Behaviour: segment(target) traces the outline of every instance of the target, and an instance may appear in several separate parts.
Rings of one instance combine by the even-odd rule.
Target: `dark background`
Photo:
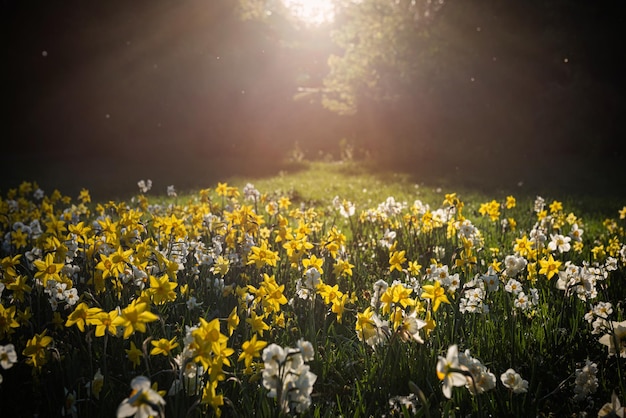
[[[449,0],[433,24],[433,45],[438,52],[401,100],[394,103],[363,102],[355,116],[338,116],[315,103],[292,99],[307,70],[323,71],[328,53],[335,50],[328,38],[314,33],[293,33],[307,48],[284,48],[285,35],[256,22],[242,22],[236,17],[231,0],[101,0],[3,1],[2,6],[3,48],[2,175],[0,193],[24,180],[35,180],[47,191],[55,187],[71,195],[86,186],[97,199],[135,192],[138,179],[151,178],[161,193],[170,183],[181,189],[208,186],[231,175],[269,175],[278,172],[297,141],[310,159],[329,154],[337,156],[342,137],[354,143],[359,157],[368,157],[374,167],[408,171],[419,181],[459,184],[483,188],[512,187],[522,180],[531,191],[547,188],[568,192],[623,195],[626,176],[623,169],[624,107],[624,30],[626,23],[618,1],[554,0]]]

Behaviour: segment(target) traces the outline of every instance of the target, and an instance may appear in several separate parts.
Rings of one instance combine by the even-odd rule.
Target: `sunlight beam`
[[[283,3],[288,10],[297,18],[308,25],[315,26],[319,26],[323,24],[332,22],[334,18],[334,4],[333,0],[282,0]]]

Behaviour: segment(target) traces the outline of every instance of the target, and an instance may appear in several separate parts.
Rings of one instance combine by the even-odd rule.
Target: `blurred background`
[[[623,168],[625,66],[622,48],[626,23],[617,0],[448,0],[444,1],[337,0],[324,20],[293,5],[299,0],[90,0],[3,0],[2,5],[3,55],[1,193],[25,180],[36,180],[45,191],[54,188],[73,195],[86,186],[97,199],[137,192],[137,180],[151,178],[157,191],[171,184],[180,189],[206,187],[231,175],[262,176],[295,169],[301,159],[364,159],[375,170],[390,169],[412,173],[417,180],[491,188],[522,184],[537,190],[547,186],[564,191],[622,195],[626,181]]]

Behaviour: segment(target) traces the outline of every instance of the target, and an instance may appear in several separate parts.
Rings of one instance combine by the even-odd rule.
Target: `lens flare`
[[[286,8],[297,18],[307,24],[317,26],[331,22],[334,18],[334,5],[333,0],[282,0]]]

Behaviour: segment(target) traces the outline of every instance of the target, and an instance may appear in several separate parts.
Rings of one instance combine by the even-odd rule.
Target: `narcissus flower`
[[[250,367],[254,357],[258,357],[261,350],[267,346],[267,342],[263,341],[257,340],[257,336],[255,333],[249,341],[245,341],[242,345],[242,350],[243,350],[238,359],[239,362],[243,360],[246,368]]]
[[[393,251],[389,256],[390,272],[393,272],[395,270],[402,271],[403,267],[402,266],[407,260],[406,255],[405,257],[406,251],[402,250],[403,251]]]
[[[125,340],[132,335],[135,331],[144,332],[146,331],[146,324],[157,320],[158,316],[149,311],[149,307],[147,303],[142,302],[138,302],[138,300],[133,300],[127,307],[122,310],[121,314],[114,319],[112,325],[115,326],[120,326],[124,327],[124,332],[123,336]]]
[[[237,312],[237,306],[235,306],[229,315],[227,322],[229,336],[233,336],[232,335],[234,331],[238,326],[240,322],[240,319]]]
[[[442,302],[445,303],[450,304],[449,300],[445,294],[445,290],[438,281],[435,281],[433,285],[424,285],[423,288],[424,292],[422,293],[421,298],[426,299],[431,299],[433,312],[436,312]]]
[[[81,332],[85,332],[85,325],[92,325],[96,324],[96,319],[97,315],[101,313],[102,309],[95,307],[90,308],[85,302],[79,303],[74,310],[69,316],[65,324],[66,327],[70,327],[75,324]]]
[[[545,274],[548,280],[552,278],[556,274],[557,274],[562,263],[562,262],[555,260],[551,254],[548,259],[539,260],[540,267],[539,274]]]
[[[624,418],[626,412],[626,408],[622,407],[620,401],[614,391],[611,397],[611,402],[605,403],[598,413],[598,418],[609,417],[613,418],[615,417],[620,418]]]
[[[267,265],[274,267],[276,266],[277,262],[280,258],[278,257],[278,253],[271,250],[268,246],[267,241],[262,241],[260,246],[251,246],[251,254],[248,255],[248,260],[247,264],[254,264],[257,269],[259,269]]]
[[[141,357],[143,357],[143,354],[141,350],[136,347],[135,343],[132,340],[130,343],[130,349],[125,349],[126,354],[129,361],[133,362],[133,368],[134,368],[139,365],[141,361]]]
[[[458,387],[465,386],[467,381],[466,377],[461,371],[459,363],[458,349],[457,345],[453,345],[448,348],[446,357],[440,356],[438,358],[438,362],[436,366],[437,378],[442,381],[443,384],[442,389],[444,396],[449,399],[451,398],[452,387]]]
[[[53,338],[46,335],[47,330],[46,330],[40,334],[36,334],[28,341],[26,346],[22,353],[25,356],[29,358],[25,361],[36,369],[40,370],[43,365],[47,363],[48,358],[47,353],[47,347],[53,343]]]
[[[101,337],[105,335],[105,332],[107,332],[111,335],[115,336],[117,333],[117,327],[113,323],[114,320],[119,314],[117,310],[113,310],[109,312],[100,312],[91,318],[91,324],[96,325],[95,336],[97,337]]]
[[[150,289],[149,291],[153,298],[155,304],[159,305],[176,300],[177,295],[173,290],[179,285],[175,282],[169,281],[169,276],[166,274],[158,278],[150,275]]]
[[[88,391],[92,393],[96,399],[99,399],[100,393],[103,387],[104,383],[104,375],[102,375],[101,370],[98,368],[92,380],[85,385]]]
[[[511,368],[501,375],[501,380],[504,386],[511,390],[515,394],[523,393],[527,392],[528,388],[528,381],[522,379],[520,375]]]
[[[618,322],[612,321],[610,328],[611,332],[602,336],[599,341],[603,345],[607,346],[609,357],[617,354],[622,358],[626,358],[626,321]]]
[[[374,347],[385,342],[390,335],[389,327],[387,321],[381,321],[376,314],[376,313],[371,310],[371,307],[367,307],[363,313],[357,313],[357,320],[355,326],[355,330],[359,339],[365,342],[372,347]]]
[[[169,340],[162,338],[157,341],[151,341],[151,345],[153,346],[152,350],[150,351],[150,355],[157,355],[161,354],[165,356],[169,356],[174,348],[178,347],[180,345],[176,342],[176,338]]]
[[[224,405],[224,396],[221,394],[217,394],[216,391],[218,381],[208,381],[203,390],[201,401],[202,404],[207,404],[211,406],[215,412],[216,417],[220,417],[222,412],[220,407]]]
[[[265,314],[257,315],[255,311],[251,311],[250,317],[245,320],[251,326],[252,332],[257,333],[262,337],[265,330],[269,330],[270,327],[264,322]]]
[[[44,288],[47,286],[47,281],[50,280],[61,281],[60,276],[61,271],[64,266],[63,263],[54,263],[54,257],[52,253],[48,253],[44,260],[35,260],[33,263],[37,270],[34,277],[41,280]]]
[[[0,302],[0,339],[3,339],[5,335],[9,335],[13,333],[13,328],[19,328],[19,324],[15,318],[16,311],[16,307],[15,305],[5,308]]]
[[[136,376],[131,382],[132,391],[130,396],[122,401],[118,407],[117,414],[118,418],[133,416],[139,418],[146,418],[154,416],[164,416],[163,406],[165,405],[165,401],[158,392],[152,389],[150,380],[144,376]]]
[[[17,363],[17,354],[13,344],[8,344],[4,346],[0,345],[0,365],[4,370],[11,368],[13,364]]]

